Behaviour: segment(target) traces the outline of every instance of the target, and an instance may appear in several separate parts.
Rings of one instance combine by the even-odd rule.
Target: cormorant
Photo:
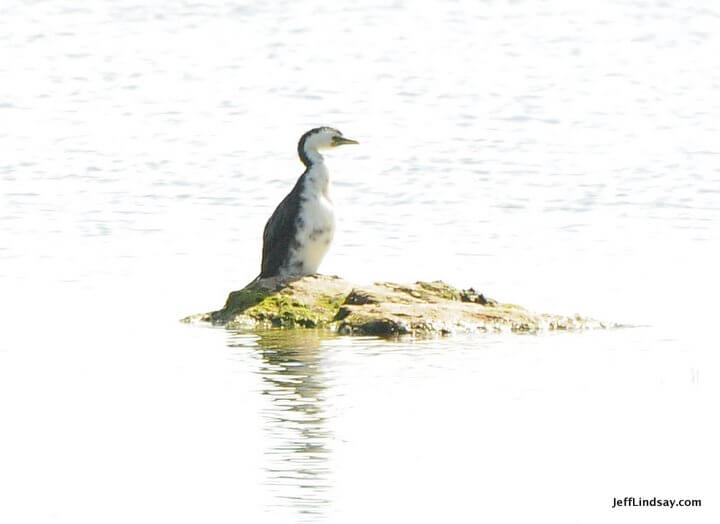
[[[335,220],[332,202],[329,196],[329,174],[320,150],[347,144],[355,144],[359,142],[344,137],[339,130],[328,127],[317,127],[303,134],[298,143],[298,152],[300,159],[306,168],[291,191],[276,208],[264,227],[262,257],[260,278],[283,276],[315,274],[330,245],[334,234]]]

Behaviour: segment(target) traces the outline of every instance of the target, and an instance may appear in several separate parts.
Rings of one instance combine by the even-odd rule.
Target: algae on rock
[[[514,332],[533,333],[548,330],[575,330],[608,327],[601,322],[578,316],[566,316],[534,313],[514,304],[503,304],[479,294],[473,289],[459,290],[441,281],[400,284],[386,282],[363,286],[354,285],[338,277],[318,275],[300,277],[278,277],[256,280],[241,290],[230,293],[224,307],[218,311],[187,317],[184,321],[206,321],[234,328],[246,327],[317,328],[331,329],[346,334],[375,335],[412,335],[446,334],[457,332]]]
[[[324,328],[330,325],[350,289],[350,285],[344,281],[335,277],[308,276],[288,278],[276,277],[254,281],[241,290],[230,293],[224,307],[220,310],[199,316],[199,319],[233,327],[261,325],[267,327],[287,327]]]

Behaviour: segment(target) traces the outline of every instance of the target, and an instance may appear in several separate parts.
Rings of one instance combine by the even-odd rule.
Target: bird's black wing
[[[297,220],[300,203],[302,184],[305,175],[303,173],[293,189],[277,207],[265,225],[263,237],[263,246],[260,278],[267,278],[277,275],[283,263],[287,260],[290,248],[295,239],[297,231]]]

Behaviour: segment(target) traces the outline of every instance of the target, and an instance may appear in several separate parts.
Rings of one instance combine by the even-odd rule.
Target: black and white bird
[[[261,272],[258,278],[315,274],[328,250],[334,235],[335,227],[335,219],[333,205],[329,195],[329,172],[319,151],[347,144],[357,144],[357,141],[346,138],[336,129],[328,127],[319,127],[306,132],[300,139],[298,145],[298,153],[302,162],[306,168],[291,191],[276,208],[264,227]]]

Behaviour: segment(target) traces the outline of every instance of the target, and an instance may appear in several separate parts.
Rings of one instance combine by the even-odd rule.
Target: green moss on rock
[[[272,295],[266,297],[257,304],[245,310],[244,314],[260,322],[267,322],[276,327],[305,327],[309,328],[318,327],[321,322],[320,316],[306,305],[285,295]]]
[[[439,281],[426,282],[416,281],[416,286],[425,292],[422,298],[426,300],[433,298],[439,298],[451,301],[457,301],[461,300],[461,292],[457,289],[443,282],[438,280]]]

